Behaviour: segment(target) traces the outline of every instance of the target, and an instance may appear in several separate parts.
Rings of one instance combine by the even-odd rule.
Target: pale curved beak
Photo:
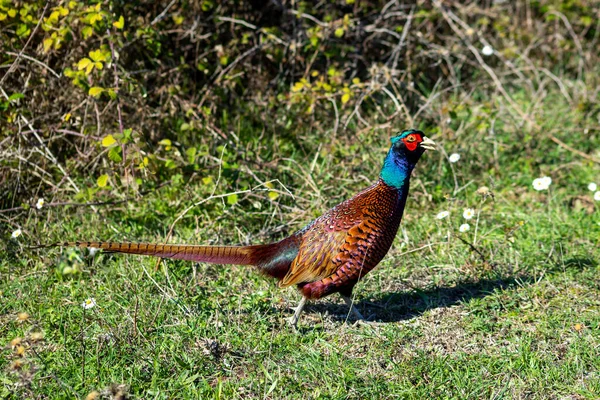
[[[428,150],[436,150],[436,143],[432,140],[424,136],[423,139],[424,140],[420,143],[421,147],[422,147]]]

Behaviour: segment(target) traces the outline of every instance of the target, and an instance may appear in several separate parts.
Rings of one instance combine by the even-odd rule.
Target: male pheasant
[[[340,294],[360,320],[364,317],[353,307],[350,297],[355,284],[378,264],[389,250],[400,224],[408,194],[411,172],[426,149],[434,150],[435,143],[418,130],[410,129],[391,139],[391,147],[384,161],[379,179],[373,185],[331,209],[296,233],[276,243],[247,246],[211,246],[98,242],[69,242],[56,245],[98,248],[108,251],[220,264],[253,265],[264,274],[278,279],[280,287],[296,285],[304,296],[289,321],[295,327],[307,299],[318,299],[336,292]]]

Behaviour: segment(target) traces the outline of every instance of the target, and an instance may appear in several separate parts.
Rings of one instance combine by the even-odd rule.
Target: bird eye
[[[410,143],[414,142],[416,139],[414,135],[409,135],[405,140]]]

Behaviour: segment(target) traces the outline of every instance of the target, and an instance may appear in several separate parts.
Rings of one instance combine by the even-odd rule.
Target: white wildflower
[[[89,256],[93,257],[100,249],[98,248],[91,247],[87,249],[89,250]]]
[[[465,208],[463,212],[463,218],[467,220],[468,220],[472,219],[475,215],[475,210],[471,208]]]
[[[541,179],[539,178],[536,179],[535,178],[532,184],[534,189],[539,191],[544,190],[546,189]]]
[[[552,179],[550,177],[546,176],[542,178],[543,183],[547,186],[549,187],[552,182]]]
[[[436,215],[436,219],[438,219],[440,220],[445,218],[449,216],[450,214],[450,212],[448,211],[441,211]]]
[[[21,229],[16,229],[16,230],[12,232],[11,237],[15,239],[19,237],[22,233]]]
[[[487,45],[485,45],[482,49],[481,51],[483,55],[488,56],[490,56],[494,54],[494,50],[491,46]]]
[[[595,192],[597,189],[597,184],[593,182],[591,183],[589,183],[587,187],[590,191]]]
[[[600,191],[596,191],[594,195],[594,200],[596,201],[600,201]]]
[[[448,159],[451,163],[456,163],[460,158],[460,154],[456,153],[454,153],[450,155]]]
[[[539,178],[537,178],[533,180],[532,184],[534,189],[538,191],[547,190],[552,182],[551,178],[547,176]]]
[[[39,198],[36,204],[36,208],[38,209],[42,209],[43,205],[44,207],[45,201],[43,198]]]
[[[466,232],[470,230],[470,225],[468,223],[464,223],[466,224],[462,224],[459,228],[459,231],[464,233],[465,232]]]
[[[90,309],[96,306],[96,302],[94,298],[89,298],[85,300],[81,305],[84,309]]]

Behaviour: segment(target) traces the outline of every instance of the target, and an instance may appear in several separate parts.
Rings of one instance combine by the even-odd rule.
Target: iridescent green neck
[[[388,185],[396,188],[401,189],[408,185],[411,173],[415,165],[411,163],[404,157],[399,157],[391,148],[385,159],[380,175],[381,179]]]

